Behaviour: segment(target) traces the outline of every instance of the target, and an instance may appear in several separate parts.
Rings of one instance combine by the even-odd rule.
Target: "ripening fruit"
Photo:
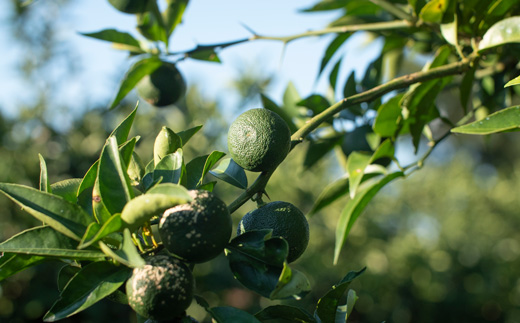
[[[171,256],[159,255],[148,259],[146,265],[140,268],[135,268],[130,278],[126,284],[126,292],[129,304],[133,310],[143,317],[158,320],[170,320],[181,316],[191,303],[193,296],[194,280],[191,272],[187,266],[179,260]]]
[[[108,0],[111,5],[118,10],[125,13],[133,14],[145,12],[147,8],[149,0]]]
[[[161,107],[174,104],[184,96],[186,89],[186,84],[183,77],[174,64],[167,62],[162,62],[162,65],[150,74],[145,76],[138,82],[137,87],[138,94],[147,102],[157,107]]]
[[[242,114],[232,123],[228,132],[228,149],[233,160],[244,169],[256,172],[273,170],[286,158],[291,146],[291,135],[289,127],[283,119],[278,115],[270,110],[260,108],[246,111]]]
[[[274,201],[266,204],[248,213],[243,217],[238,226],[237,233],[239,235],[247,231],[267,229],[273,229],[272,237],[282,237],[287,241],[289,248],[289,252],[287,258],[287,262],[293,262],[301,256],[307,247],[309,240],[309,228],[308,223],[304,215],[297,207],[290,203],[282,201]]]
[[[205,262],[214,258],[221,253],[231,237],[232,229],[232,221],[226,204],[212,193],[207,191],[199,191],[193,190],[189,192],[193,199],[190,203],[179,205],[165,211],[160,221],[159,228],[159,233],[165,248],[171,253],[188,262],[199,263]]]

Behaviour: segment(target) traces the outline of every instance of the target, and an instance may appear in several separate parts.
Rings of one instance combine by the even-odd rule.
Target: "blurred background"
[[[520,322],[520,199],[518,134],[501,134],[488,137],[452,136],[437,149],[421,170],[388,186],[373,200],[352,230],[337,265],[333,266],[334,230],[345,199],[310,217],[311,238],[308,251],[293,265],[311,280],[313,291],[302,300],[283,302],[304,307],[312,313],[317,300],[349,271],[367,267],[367,271],[351,285],[359,297],[351,322]],[[132,92],[117,109],[108,112],[107,107],[129,62],[125,55],[100,42],[80,36],[77,32],[91,32],[112,27],[133,32],[134,20],[112,9],[105,1],[56,0],[38,1],[23,7],[21,1],[11,0],[0,3],[0,43],[3,50],[0,65],[0,181],[37,187],[39,180],[38,152],[46,159],[51,182],[82,176],[97,158],[108,134],[134,107],[138,99]],[[141,102],[133,133],[142,137],[136,150],[145,161],[151,158],[154,138],[164,124],[177,131],[201,124],[205,127],[186,146],[188,159],[216,150],[227,151],[225,134],[232,119],[246,109],[260,106],[259,93],[264,93],[282,105],[289,81],[295,86],[289,90],[303,98],[313,93],[328,94],[327,82],[316,78],[321,57],[331,37],[320,37],[290,44],[285,48],[279,43],[261,42],[237,46],[221,52],[222,64],[186,61],[178,64],[189,85],[187,97],[175,107],[159,110]],[[180,28],[176,50],[188,49],[199,43],[215,43],[248,37],[249,33],[242,23],[256,31],[271,35],[286,35],[324,26],[338,14],[333,12],[306,14],[297,11],[312,5],[315,1],[264,1],[258,4],[230,1],[218,6],[209,1],[192,1]],[[57,274],[62,264],[50,261],[19,273],[0,283],[0,322],[38,322],[59,295],[56,285]],[[323,188],[343,173],[333,152],[308,171],[303,168],[306,144],[297,148],[275,173],[266,190],[272,199],[289,201],[307,213]],[[197,292],[213,306],[231,305],[253,313],[266,306],[279,303],[264,299],[244,288],[233,279],[224,255],[210,262],[196,266]],[[63,322],[136,322],[128,307],[105,300]],[[381,43],[361,35],[348,41],[350,62],[342,66],[342,76],[356,69],[361,73],[382,48]],[[5,197],[0,195],[0,242],[37,223]],[[221,181],[214,191],[229,204],[240,191]],[[194,304],[188,312],[200,321],[208,320],[202,308]],[[255,205],[251,201],[233,215],[235,223]],[[454,101],[449,94],[442,98],[442,109],[449,110]],[[403,159],[415,159],[404,149],[400,154]],[[267,10],[280,5],[280,10]]]

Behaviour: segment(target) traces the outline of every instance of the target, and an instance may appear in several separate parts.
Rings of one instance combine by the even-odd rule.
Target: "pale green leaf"
[[[510,131],[514,131],[520,127],[520,106],[514,106],[496,112],[489,115],[484,119],[454,128],[451,131],[455,133],[483,135]]]
[[[484,35],[479,45],[479,51],[481,51],[494,47],[509,43],[516,43],[520,42],[520,16],[515,16],[513,17],[506,18],[498,22],[489,28]]]

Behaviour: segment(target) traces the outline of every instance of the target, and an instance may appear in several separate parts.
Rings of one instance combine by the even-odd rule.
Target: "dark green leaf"
[[[338,9],[345,7],[350,1],[351,0],[322,0],[313,6],[309,8],[302,10],[304,12],[325,11]]]
[[[216,181],[212,181],[203,184],[198,187],[199,190],[205,190],[211,192],[213,191],[215,186],[217,182]]]
[[[36,256],[24,254],[12,253],[3,253],[0,257],[0,282],[9,277],[23,270],[41,263],[47,260],[47,257],[40,256]]]
[[[321,95],[314,94],[304,99],[299,102],[298,101],[298,106],[306,107],[307,108],[313,112],[313,116],[320,113],[326,109],[331,105],[329,101],[324,97]]]
[[[335,137],[320,139],[317,141],[310,141],[304,160],[303,165],[305,170],[310,169],[317,162],[321,159],[337,145],[341,143],[341,136],[335,136]]]
[[[127,45],[129,50],[137,52],[145,52],[141,48],[139,43],[131,34],[113,29],[107,29],[98,32],[90,33],[81,33],[82,35],[118,44]]]
[[[399,123],[402,117],[401,112],[400,102],[402,98],[402,95],[398,95],[393,97],[383,104],[378,108],[377,115],[374,122],[373,129],[376,133],[383,137],[394,137],[399,127]]]
[[[116,138],[118,145],[120,145],[127,141],[128,137],[129,134],[135,118],[138,107],[139,104],[137,104],[133,111],[114,129],[110,135]]]
[[[484,135],[488,134],[512,131],[520,128],[520,106],[514,106],[495,112],[484,119],[451,129],[451,131],[456,133]]]
[[[188,4],[189,0],[167,0],[167,6],[163,14],[163,19],[166,26],[167,34],[168,36],[171,35],[177,25],[182,22],[182,17],[186,8]]]
[[[321,74],[339,48],[343,45],[350,36],[350,33],[341,33],[332,41],[326,49],[323,57],[320,64],[319,72],[318,76]]]
[[[97,223],[93,223],[89,226],[84,235],[78,246],[79,250],[80,249],[86,248],[94,243],[114,232],[120,231],[123,227],[123,223],[121,219],[121,214],[117,213],[108,219],[102,226]]]
[[[150,74],[162,65],[162,63],[160,59],[154,56],[140,60],[133,65],[132,65],[123,78],[121,83],[117,94],[115,98],[110,105],[110,109],[115,108],[119,103],[137,84],[143,77]]]
[[[212,317],[214,322],[221,323],[237,322],[252,323],[260,323],[260,321],[250,314],[246,312],[236,308],[232,307],[213,307],[208,310]]]
[[[338,262],[340,252],[353,225],[358,217],[368,204],[381,188],[395,179],[404,176],[404,173],[400,172],[394,172],[380,179],[368,182],[359,189],[355,197],[349,201],[343,210],[336,228],[336,239],[334,255],[334,264]]]
[[[66,200],[72,203],[77,203],[77,193],[83,179],[77,178],[73,178],[71,179],[66,179],[62,181],[55,183],[51,184],[51,190],[53,195],[60,196]]]
[[[269,98],[263,94],[261,94],[261,100],[263,108],[270,110],[276,113],[286,122],[289,127],[291,134],[295,132],[298,129],[292,120],[291,116],[283,109],[279,107],[276,103]]]
[[[184,147],[191,137],[199,131],[199,130],[204,126],[200,125],[183,131],[178,132],[177,135],[181,138],[183,147]]]
[[[25,186],[14,184],[4,183],[0,183],[0,191],[20,206],[27,212],[39,220],[50,226],[69,237],[79,241],[89,223],[93,220],[81,207],[76,204],[67,201],[60,197]]]
[[[124,233],[123,242],[120,249],[115,250],[109,247],[108,245],[101,241],[99,241],[99,245],[104,254],[112,258],[118,262],[128,267],[135,268],[141,267],[145,265],[145,261],[140,255],[136,247],[133,242],[131,234],[129,229],[124,229]]]
[[[284,320],[290,322],[311,323],[315,323],[316,319],[311,315],[301,308],[285,305],[274,305],[265,308],[259,312],[255,314],[256,318],[263,322],[265,321],[276,320],[277,323],[280,320]]]
[[[162,158],[156,166],[153,172],[153,181],[156,182],[162,177],[162,183],[172,183],[176,184],[180,183],[181,179],[183,162],[184,162],[183,156],[183,152],[181,148],[180,148],[175,152],[167,155]]]
[[[60,270],[58,274],[57,284],[58,290],[61,293],[64,289],[67,284],[81,269],[82,268],[77,265],[64,265]]]
[[[85,192],[90,188],[91,190],[94,186],[96,181],[98,171],[98,167],[99,161],[96,161],[89,169],[83,178],[81,183],[78,189],[77,196],[79,196],[84,192]]]
[[[119,151],[116,138],[110,136],[102,151],[99,163],[98,173],[99,191],[101,200],[110,214],[120,213],[127,202],[131,200],[134,196],[129,177],[126,171],[127,167],[122,160]]]
[[[479,51],[483,51],[487,49],[509,43],[516,43],[520,42],[520,16],[516,16],[503,19],[495,24],[487,30],[479,44]]]
[[[342,59],[339,59],[336,63],[332,69],[330,74],[329,75],[329,83],[334,93],[336,91],[337,77],[338,79],[339,70],[341,66]]]
[[[101,252],[94,250],[80,250],[76,249],[77,243],[69,238],[61,234],[48,226],[42,226],[29,229],[22,232],[14,236],[0,244],[0,252],[13,253],[18,253],[39,256],[78,259],[99,260],[105,258]]]
[[[52,193],[52,190],[50,184],[48,180],[48,173],[46,164],[45,160],[41,154],[38,154],[40,163],[40,183],[39,187],[41,191],[49,193]]]
[[[201,185],[205,176],[209,171],[225,154],[225,153],[217,151],[213,151],[210,155],[202,156],[195,158],[186,165],[186,169],[188,177],[187,180],[187,189],[194,189]]]
[[[473,85],[475,73],[475,68],[473,68],[469,70],[469,71],[465,73],[461,82],[460,89],[460,102],[463,108],[464,112],[466,112],[467,111],[469,99],[471,96]]]
[[[168,41],[167,32],[164,27],[165,27],[162,15],[160,13],[157,7],[154,2],[155,7],[153,11],[150,11],[137,15],[137,29],[143,36],[149,40],[154,41],[161,41],[167,43]]]
[[[348,182],[349,180],[347,175],[346,177],[342,177],[326,186],[320,194],[314,203],[308,215],[311,216],[318,212],[349,192],[349,187]]]
[[[211,174],[219,179],[232,185],[242,189],[246,189],[248,185],[247,177],[244,169],[237,164],[230,158],[222,159],[218,166],[209,172]]]
[[[357,272],[353,271],[349,272],[338,284],[333,286],[318,302],[316,309],[316,314],[322,322],[337,322],[335,321],[337,309],[339,305],[340,300],[344,294],[351,282],[365,271],[366,268],[364,268]]]
[[[200,50],[189,53],[188,57],[199,60],[213,62],[220,63],[221,61],[214,49],[208,49],[206,50]]]
[[[107,261],[91,263],[82,268],[72,279],[67,285],[60,295],[60,299],[54,303],[52,307],[45,315],[43,319],[46,322],[53,322],[68,317],[86,309],[115,291],[128,279],[131,273],[131,269],[121,266],[117,266]]]

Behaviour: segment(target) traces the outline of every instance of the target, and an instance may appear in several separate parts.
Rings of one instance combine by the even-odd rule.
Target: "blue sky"
[[[262,73],[275,75],[274,83],[267,94],[276,101],[281,101],[283,92],[289,81],[293,82],[302,97],[318,92],[325,93],[328,87],[326,77],[316,81],[319,64],[324,51],[333,35],[303,39],[292,42],[283,50],[282,43],[274,41],[256,41],[227,48],[220,53],[222,64],[209,63],[191,60],[185,60],[178,65],[189,84],[197,84],[206,98],[217,100],[223,104],[236,104],[230,82],[243,66],[252,66]],[[212,44],[249,37],[250,33],[243,25],[247,26],[259,34],[273,36],[286,36],[314,29],[321,29],[338,16],[338,12],[304,14],[297,10],[312,6],[317,0],[251,1],[228,0],[224,1],[192,0],[185,14],[183,23],[176,30],[171,40],[170,51],[181,51],[191,49],[197,44]],[[138,37],[134,16],[121,13],[112,8],[106,0],[80,1],[65,9],[65,13],[59,18],[61,27],[59,40],[73,47],[78,57],[80,72],[64,89],[55,100],[58,105],[73,110],[82,105],[77,102],[91,101],[108,103],[117,90],[117,83],[131,63],[126,53],[112,49],[109,43],[81,36],[78,32],[92,32],[110,28],[129,32]],[[22,83],[17,76],[15,67],[19,64],[18,57],[19,49],[12,45],[5,25],[0,24],[0,43],[5,56],[0,62],[0,87],[0,106],[7,115],[15,116],[17,105],[27,99],[18,96],[13,100],[13,93],[22,93],[27,84]],[[344,59],[341,75],[343,80],[352,68],[361,69],[378,52],[377,48],[363,50],[363,37],[353,37],[349,44],[349,49],[343,52],[349,59]],[[0,22],[6,13],[8,3],[4,1],[0,5]]]

